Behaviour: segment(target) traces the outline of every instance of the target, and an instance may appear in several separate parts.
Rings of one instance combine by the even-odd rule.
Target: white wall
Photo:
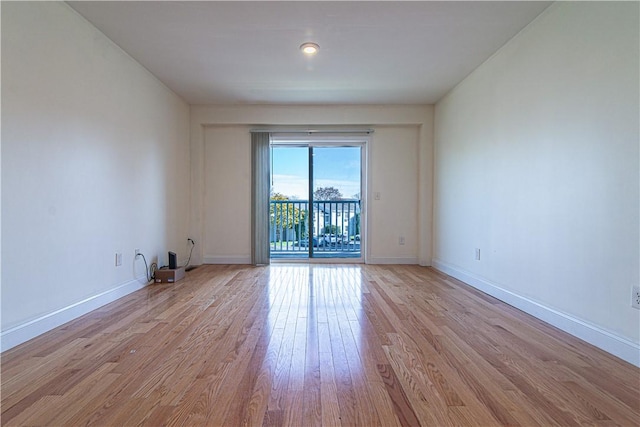
[[[639,269],[639,42],[638,3],[584,2],[562,2],[553,5],[435,106],[434,265],[639,365],[640,311],[631,308],[631,286],[640,284]],[[474,248],[481,248],[481,261],[474,260]]]
[[[212,126],[205,128],[205,140],[204,153],[205,159],[204,182],[204,232],[202,237],[204,258],[204,263],[251,263],[251,159],[249,129],[245,126]]]
[[[2,345],[5,349],[99,305],[144,285],[144,263],[134,261],[134,248],[140,248],[150,263],[160,254],[166,264],[166,250],[173,250],[186,258],[189,203],[189,107],[79,15],[62,2],[2,2]],[[123,253],[123,266],[115,267],[115,252]]]
[[[373,263],[417,263],[419,242],[418,231],[419,155],[419,129],[414,126],[380,126],[375,129],[370,149],[370,194],[379,193],[381,198],[369,197],[368,229],[369,261]],[[405,237],[405,245],[399,245],[400,236]]]
[[[369,254],[368,263],[419,263],[427,266],[431,258],[431,232],[433,106],[248,106],[191,106],[192,201],[192,235],[202,237],[204,251],[194,252],[194,260],[209,263],[250,263],[250,127],[277,126],[343,126],[347,125],[371,127],[375,130],[369,148],[369,204],[368,208]],[[398,245],[398,238],[401,234],[407,240],[404,246]],[[370,195],[380,191],[382,199],[374,200]]]

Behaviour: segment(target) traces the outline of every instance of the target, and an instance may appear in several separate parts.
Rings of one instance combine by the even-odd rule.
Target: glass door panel
[[[309,207],[309,146],[292,146],[288,145],[278,146],[272,145],[271,150],[271,159],[272,163],[271,172],[270,225],[271,258],[304,258],[309,256],[309,223],[308,219]]]
[[[361,146],[322,146],[314,145],[310,148],[312,152],[312,187],[313,213],[314,217],[313,224],[314,235],[317,236],[318,244],[313,253],[313,257],[334,258],[360,258],[361,236],[360,232],[361,214]]]

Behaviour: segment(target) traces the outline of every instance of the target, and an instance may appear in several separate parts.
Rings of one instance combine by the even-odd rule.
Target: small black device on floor
[[[177,257],[176,253],[169,251],[168,253],[169,269],[177,269]]]

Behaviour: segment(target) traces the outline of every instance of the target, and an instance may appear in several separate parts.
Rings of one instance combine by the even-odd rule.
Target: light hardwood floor
[[[415,266],[299,265],[241,266],[203,266],[191,271],[180,283],[152,285],[2,354],[2,425],[151,425],[251,425],[328,426],[563,425],[638,425],[640,418],[640,370],[433,269]]]

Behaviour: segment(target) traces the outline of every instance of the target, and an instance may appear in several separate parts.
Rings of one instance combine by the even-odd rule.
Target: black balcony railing
[[[310,204],[308,200],[270,200],[270,229],[271,257],[276,258],[307,257],[360,257],[360,246],[361,221],[360,200],[320,201],[314,201]]]

